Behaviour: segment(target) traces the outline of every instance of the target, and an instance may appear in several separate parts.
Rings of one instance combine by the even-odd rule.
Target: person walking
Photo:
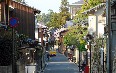
[[[49,62],[49,60],[50,56],[48,52],[47,54],[47,58]]]
[[[84,60],[81,68],[82,70],[83,72],[84,70],[86,65],[86,61]]]

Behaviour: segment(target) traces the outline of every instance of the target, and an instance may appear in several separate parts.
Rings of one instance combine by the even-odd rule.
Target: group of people
[[[53,34],[50,34],[50,36],[48,40],[49,46],[50,49],[48,50],[53,49],[54,49],[55,39],[55,38]]]
[[[55,49],[54,48],[55,42],[55,38],[53,34],[51,32],[50,35],[48,39],[48,46],[49,44],[48,49],[49,47],[48,51],[51,50]],[[47,58],[49,62],[50,56],[50,55],[51,54],[47,53]]]

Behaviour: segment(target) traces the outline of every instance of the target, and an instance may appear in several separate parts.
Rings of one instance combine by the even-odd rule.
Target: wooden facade
[[[63,30],[65,31],[61,31],[59,37],[59,52],[63,54],[64,54],[65,51],[67,51],[66,47],[63,42],[63,36],[69,31],[67,30]]]
[[[19,34],[23,34],[27,36],[32,39],[35,39],[35,13],[40,13],[40,11],[31,7],[28,6],[28,5],[14,1],[10,1],[12,2],[9,2],[9,6],[13,7],[13,9],[11,12],[9,9],[9,15],[8,16],[9,18],[14,17],[18,18],[19,22],[18,26],[15,28],[15,31],[16,29]],[[4,11],[5,7],[4,9],[5,6],[3,2],[2,4],[1,13],[2,14],[1,21],[1,22],[5,22],[5,16],[2,15],[6,15],[4,13],[5,9]]]

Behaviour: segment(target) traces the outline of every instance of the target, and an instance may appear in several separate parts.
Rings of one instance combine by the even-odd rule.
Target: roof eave
[[[38,15],[41,11],[35,8],[23,3],[15,1],[12,1],[18,3],[25,6],[30,8],[33,9],[34,13],[38,13]]]
[[[84,14],[90,14],[92,10],[93,11],[97,11],[95,10],[99,8],[102,6],[106,6],[106,3],[102,3],[98,5],[85,11],[81,13]]]

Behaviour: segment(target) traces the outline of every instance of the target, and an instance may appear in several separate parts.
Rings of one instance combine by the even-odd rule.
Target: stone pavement
[[[63,55],[59,53],[57,53],[57,55],[53,57],[51,57],[49,62],[47,62],[47,64],[43,72],[40,73],[79,73],[78,66],[72,62],[69,61],[68,58]]]

